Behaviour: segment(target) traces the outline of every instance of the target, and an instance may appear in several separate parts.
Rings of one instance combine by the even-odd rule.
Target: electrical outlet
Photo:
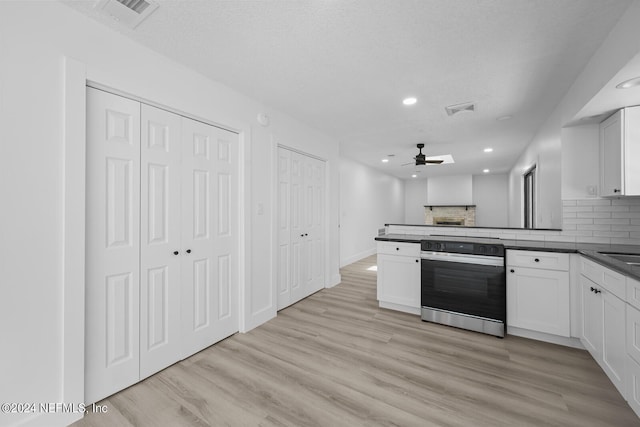
[[[597,191],[596,186],[592,185],[588,185],[586,189],[588,195],[595,196]]]

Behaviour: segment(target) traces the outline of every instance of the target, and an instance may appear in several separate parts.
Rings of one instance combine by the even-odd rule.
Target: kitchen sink
[[[614,259],[625,263],[629,265],[640,265],[640,254],[633,254],[615,253],[611,253],[601,252],[601,254],[610,257]]]

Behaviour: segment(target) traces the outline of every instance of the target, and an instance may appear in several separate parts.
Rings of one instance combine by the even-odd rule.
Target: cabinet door
[[[601,196],[614,196],[624,194],[622,175],[622,164],[623,110],[620,110],[600,124],[600,151],[601,161],[600,165],[601,185]]]
[[[517,267],[508,267],[507,280],[507,325],[545,333],[568,337],[570,336],[570,305],[569,274],[565,271],[556,271]]]
[[[95,402],[138,381],[139,377],[139,343],[140,183],[140,103],[95,89],[87,88],[87,142],[86,247],[85,386],[85,402]]]
[[[626,306],[626,332],[627,336],[626,341],[626,345],[627,353],[640,365],[640,310],[632,306]]]
[[[236,134],[193,120],[182,118],[182,254],[182,312],[183,356],[190,355],[238,331],[238,293],[237,282],[238,260],[238,173],[238,139]]]
[[[181,117],[163,110],[142,104],[141,115],[141,205],[140,256],[140,379],[145,378],[181,359],[181,327],[180,280],[181,258],[185,255],[181,247],[181,201],[180,197],[181,137]]]
[[[413,308],[420,308],[420,258],[388,255],[378,255],[378,297],[379,301],[392,303],[402,305]]]
[[[625,381],[626,377],[625,370],[626,349],[625,340],[626,340],[625,327],[626,322],[625,313],[626,304],[614,295],[606,290],[602,290],[601,295],[603,307],[603,316],[602,318],[603,330],[602,367],[605,372],[621,394],[625,394]]]
[[[603,340],[603,310],[601,294],[597,294],[591,290],[600,287],[589,279],[581,275],[580,279],[582,314],[582,337],[581,341],[584,346],[592,355],[597,360],[601,359]]]

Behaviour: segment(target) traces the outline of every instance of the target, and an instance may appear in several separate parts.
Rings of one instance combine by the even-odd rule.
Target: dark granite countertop
[[[553,252],[570,253],[579,253],[606,267],[640,281],[640,266],[632,266],[603,254],[608,253],[640,254],[640,245],[597,244],[587,243],[522,240],[474,237],[448,236],[440,236],[436,237],[419,235],[387,234],[374,238],[378,241],[389,241],[411,243],[419,243],[423,240],[454,241],[465,242],[502,244],[507,249]]]

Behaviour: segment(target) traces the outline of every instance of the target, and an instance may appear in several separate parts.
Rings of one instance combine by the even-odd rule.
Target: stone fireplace
[[[476,205],[425,205],[425,225],[439,225],[462,226],[472,227],[475,226],[475,217]]]

